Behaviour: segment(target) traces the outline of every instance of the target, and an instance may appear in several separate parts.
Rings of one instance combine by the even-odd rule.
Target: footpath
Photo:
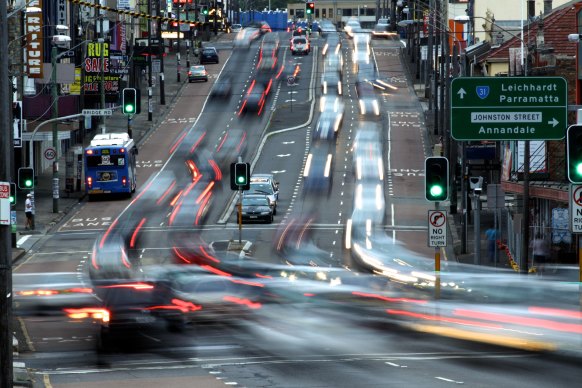
[[[461,203],[462,194],[459,186],[456,195],[458,202],[455,213],[448,202],[446,206],[448,227],[448,235],[446,251],[446,259],[465,264],[472,264],[486,267],[511,268],[512,266],[505,251],[502,246],[496,245],[496,260],[489,260],[487,241],[485,235],[486,230],[494,226],[494,213],[483,206],[480,212],[478,227],[480,248],[479,255],[475,255],[475,235],[474,212],[469,212],[467,226],[463,225],[461,221],[462,214]],[[435,123],[435,109],[429,109],[428,91],[424,83],[416,79],[416,64],[412,61],[412,57],[407,54],[407,50],[403,48],[401,58],[411,86],[417,97],[424,114],[425,134],[433,152],[437,151],[434,155],[442,148],[441,136],[434,133]],[[462,230],[465,226],[465,251],[462,250]],[[482,194],[479,200],[483,203],[487,203],[487,196]],[[456,146],[456,142],[452,141],[450,146]]]

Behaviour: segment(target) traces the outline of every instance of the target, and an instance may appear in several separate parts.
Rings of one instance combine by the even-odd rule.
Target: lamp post
[[[52,144],[55,154],[53,162],[52,186],[53,192],[53,213],[59,213],[59,194],[60,186],[58,172],[59,167],[58,160],[59,156],[58,147],[58,124],[56,120],[58,116],[58,100],[57,77],[57,65],[58,51],[57,47],[60,45],[69,43],[71,39],[68,35],[56,35],[52,37],[51,60],[51,85],[52,107],[52,117],[55,121],[52,124]],[[68,30],[68,27],[63,25],[57,25],[56,28],[57,32],[64,32]]]

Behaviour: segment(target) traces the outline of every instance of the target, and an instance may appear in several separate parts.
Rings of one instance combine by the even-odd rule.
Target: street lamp
[[[58,34],[52,37],[51,59],[51,84],[52,106],[52,118],[56,120],[52,124],[52,145],[54,149],[55,155],[53,162],[53,213],[59,213],[59,189],[60,187],[58,173],[58,124],[56,119],[58,118],[58,100],[57,77],[57,67],[58,47],[68,47],[70,43],[71,39],[69,36],[60,34],[68,31],[68,27],[64,25],[57,25],[55,28]]]

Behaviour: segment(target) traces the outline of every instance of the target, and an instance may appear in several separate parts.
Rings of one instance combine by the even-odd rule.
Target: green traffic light
[[[245,177],[243,176],[238,176],[237,179],[238,184],[242,184],[241,185],[245,183]]]
[[[582,162],[580,162],[576,164],[575,169],[577,175],[581,177],[582,177]]]
[[[125,106],[125,111],[129,113],[135,112],[134,111],[134,106],[130,104],[129,104]]]
[[[24,183],[25,183],[25,187],[29,188],[32,187],[32,180],[30,179],[26,179]]]
[[[10,197],[9,195],[9,200],[10,204],[14,204],[15,202],[15,198],[12,194]]]
[[[432,197],[436,198],[440,197],[443,193],[444,192],[443,188],[439,185],[433,185],[429,190]]]

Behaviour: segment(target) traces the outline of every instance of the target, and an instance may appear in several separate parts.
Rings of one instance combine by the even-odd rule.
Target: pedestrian
[[[542,237],[541,233],[538,232],[535,237],[532,241],[530,245],[532,249],[533,259],[533,264],[537,266],[537,270],[538,274],[543,274],[544,268],[549,256],[549,245],[546,239]]]
[[[32,199],[32,194],[28,193],[26,197],[27,197],[25,201],[25,208],[26,222],[25,229],[28,230],[34,230],[34,215]]]
[[[490,228],[486,230],[487,247],[488,253],[488,258],[490,262],[494,262],[495,258],[495,253],[496,243],[498,236],[497,230],[492,227],[490,227]]]

